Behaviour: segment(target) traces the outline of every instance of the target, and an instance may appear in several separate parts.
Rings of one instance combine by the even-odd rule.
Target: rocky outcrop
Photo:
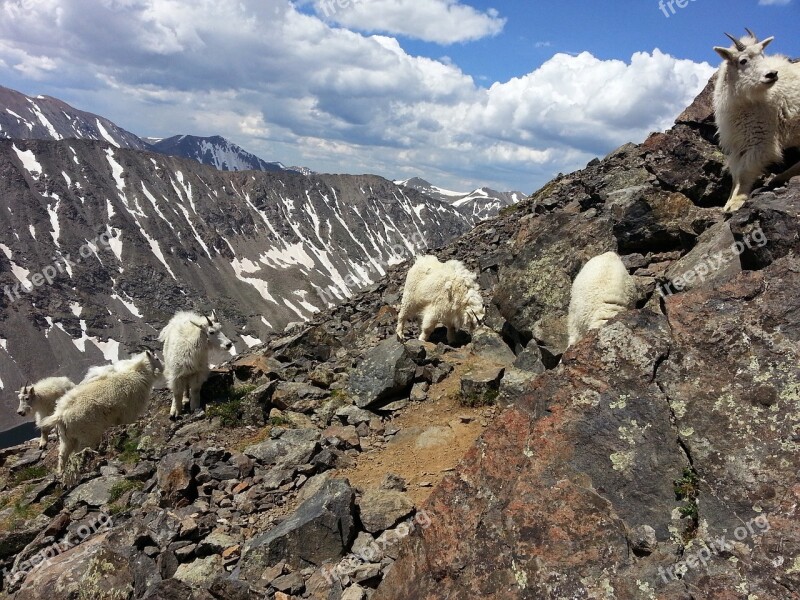
[[[62,489],[36,468],[55,459],[27,446],[0,453],[0,529],[5,593],[27,599],[39,588],[54,597],[78,598],[81,589],[123,598],[222,598],[406,600],[419,598],[796,599],[800,593],[800,529],[797,525],[800,325],[800,182],[758,194],[734,216],[720,212],[729,187],[709,126],[708,95],[704,93],[669,132],[653,135],[642,146],[627,145],[576,173],[559,177],[533,196],[437,252],[440,259],[459,258],[478,272],[488,308],[485,326],[450,348],[441,327],[428,343],[395,340],[396,310],[408,264],[389,267],[385,277],[361,293],[285,333],[265,335],[263,345],[217,369],[204,390],[207,412],[169,422],[167,397],[158,397],[137,425],[112,431],[99,453],[88,455],[78,480]],[[571,280],[588,257],[609,250],[618,250],[641,291],[639,304],[567,349],[565,320]],[[388,471],[381,459],[392,452],[403,469],[414,464],[414,486]],[[431,466],[471,432],[461,464]],[[432,422],[436,403],[457,403],[444,422]]]

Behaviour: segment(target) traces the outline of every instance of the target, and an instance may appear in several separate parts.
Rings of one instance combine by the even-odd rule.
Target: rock
[[[655,530],[648,525],[641,525],[632,532],[631,540],[631,544],[635,553],[639,555],[651,554],[656,550],[658,543]]]
[[[348,386],[348,391],[355,399],[356,407],[365,408],[377,402],[402,393],[410,386],[416,370],[416,366],[409,352],[404,345],[394,337],[390,337],[368,352],[352,374]]]
[[[427,398],[427,393],[430,385],[426,382],[421,382],[413,385],[411,390],[409,399],[413,402],[424,402]]]
[[[347,480],[335,479],[328,481],[310,498],[300,505],[294,513],[272,530],[251,539],[245,545],[240,563],[242,578],[257,582],[266,567],[283,560],[294,567],[319,566],[328,560],[335,560],[343,556],[356,534],[354,521],[355,495]]]
[[[99,477],[81,485],[74,489],[67,497],[64,505],[68,508],[72,508],[79,503],[83,503],[93,507],[97,507],[104,506],[109,503],[111,495],[111,489],[125,481],[124,477],[116,475],[112,475],[107,477]]]
[[[380,485],[380,489],[386,490],[404,492],[407,488],[407,482],[401,477],[393,473],[386,473],[383,478]]]
[[[323,431],[322,436],[325,440],[337,439],[342,441],[344,443],[346,448],[356,448],[360,446],[360,438],[354,426],[349,425],[347,426],[331,426]]]
[[[502,409],[514,403],[526,389],[529,389],[530,383],[539,375],[528,370],[512,367],[506,371],[504,376],[500,384],[497,403]]]
[[[185,450],[180,452],[166,455],[159,461],[156,474],[158,487],[162,490],[162,506],[172,506],[188,502],[196,497],[196,490],[197,482],[193,479],[199,471],[199,466],[195,463],[192,450]]]
[[[340,600],[365,600],[365,593],[364,588],[357,584],[354,585],[346,589],[342,595]]]
[[[194,597],[190,586],[183,582],[176,579],[166,579],[159,582],[150,587],[142,598],[148,600],[190,600]]]
[[[358,502],[362,524],[367,532],[376,533],[388,529],[413,512],[414,508],[413,503],[405,493],[393,490],[377,489],[366,492]]]
[[[245,448],[244,454],[253,457],[261,463],[267,465],[274,465],[276,469],[285,469],[307,463],[311,459],[319,444],[320,432],[316,429],[298,429],[286,431],[277,439],[272,439]]]
[[[375,407],[378,410],[382,412],[396,412],[401,410],[407,407],[410,403],[410,399],[402,399],[383,405]]]
[[[469,406],[480,406],[493,404],[497,397],[501,380],[505,372],[505,368],[489,365],[478,365],[462,376],[461,383],[461,387],[462,403]]]
[[[350,425],[358,425],[362,423],[367,423],[376,417],[374,413],[357,407],[358,406],[346,406],[337,410],[335,414],[338,417],[345,420]]]
[[[533,374],[542,374],[546,369],[543,360],[541,351],[536,343],[529,343],[527,347],[516,357],[513,366],[517,368]]]
[[[56,556],[30,572],[15,597],[21,600],[37,600],[41,598],[95,598],[99,600],[116,597],[126,598],[133,594],[134,575],[125,554],[112,548],[107,544],[110,534],[103,533],[92,537]]]
[[[175,573],[174,578],[187,584],[193,586],[207,586],[223,572],[223,567],[222,558],[216,554],[205,558],[199,558],[190,563],[181,564]]]
[[[736,242],[732,233],[730,223],[724,222],[711,227],[700,237],[696,246],[685,256],[671,265],[666,272],[666,277],[669,281],[660,285],[656,291],[663,296],[707,285],[711,285],[728,280],[742,271],[739,255],[733,250]]]
[[[299,572],[295,572],[277,578],[271,581],[271,586],[280,592],[282,592],[293,595],[302,593],[304,586],[304,580],[302,576]]]
[[[472,333],[472,338],[473,352],[482,359],[508,367],[512,365],[517,358],[511,349],[499,335],[487,327],[481,327]]]
[[[321,405],[322,401],[330,395],[328,391],[305,383],[281,382],[278,386],[271,399],[272,404],[282,410],[290,409],[297,412],[305,413],[309,413]]]

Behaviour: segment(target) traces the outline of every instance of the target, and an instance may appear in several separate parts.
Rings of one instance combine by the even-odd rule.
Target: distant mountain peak
[[[500,192],[487,187],[478,188],[470,192],[461,192],[444,189],[434,185],[421,177],[413,177],[406,180],[395,181],[394,183],[402,188],[413,189],[434,199],[450,204],[464,214],[477,220],[484,220],[497,215],[501,209],[525,199],[527,195],[520,192]]]

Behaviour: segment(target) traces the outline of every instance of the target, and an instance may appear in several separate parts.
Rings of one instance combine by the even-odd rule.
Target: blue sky
[[[570,171],[628,141],[641,142],[650,131],[665,129],[700,90],[720,61],[711,46],[728,44],[723,31],[741,35],[746,25],[762,36],[777,36],[769,51],[800,57],[797,29],[800,0],[687,0],[684,8],[655,0],[490,2],[469,0],[242,0],[4,0],[0,6],[0,83],[31,95],[48,94],[109,118],[141,136],[164,137],[180,133],[224,136],[268,160],[307,166],[319,172],[375,173],[395,180],[419,175],[442,187],[467,191],[482,185],[531,193],[557,173]]]

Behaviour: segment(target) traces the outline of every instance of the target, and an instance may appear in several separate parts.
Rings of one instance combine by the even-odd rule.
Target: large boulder
[[[301,568],[321,565],[325,562],[334,560],[343,556],[356,535],[355,518],[355,494],[347,480],[333,479],[325,482],[319,490],[283,522],[271,530],[248,541],[245,546],[240,564],[242,578],[251,581],[258,581],[265,569],[283,560],[294,567]]]
[[[392,336],[383,341],[376,347],[368,351],[366,355],[352,374],[350,378],[348,391],[355,399],[356,407],[365,408],[399,395],[407,390],[413,381],[416,370],[416,365],[410,353],[402,343]]]

